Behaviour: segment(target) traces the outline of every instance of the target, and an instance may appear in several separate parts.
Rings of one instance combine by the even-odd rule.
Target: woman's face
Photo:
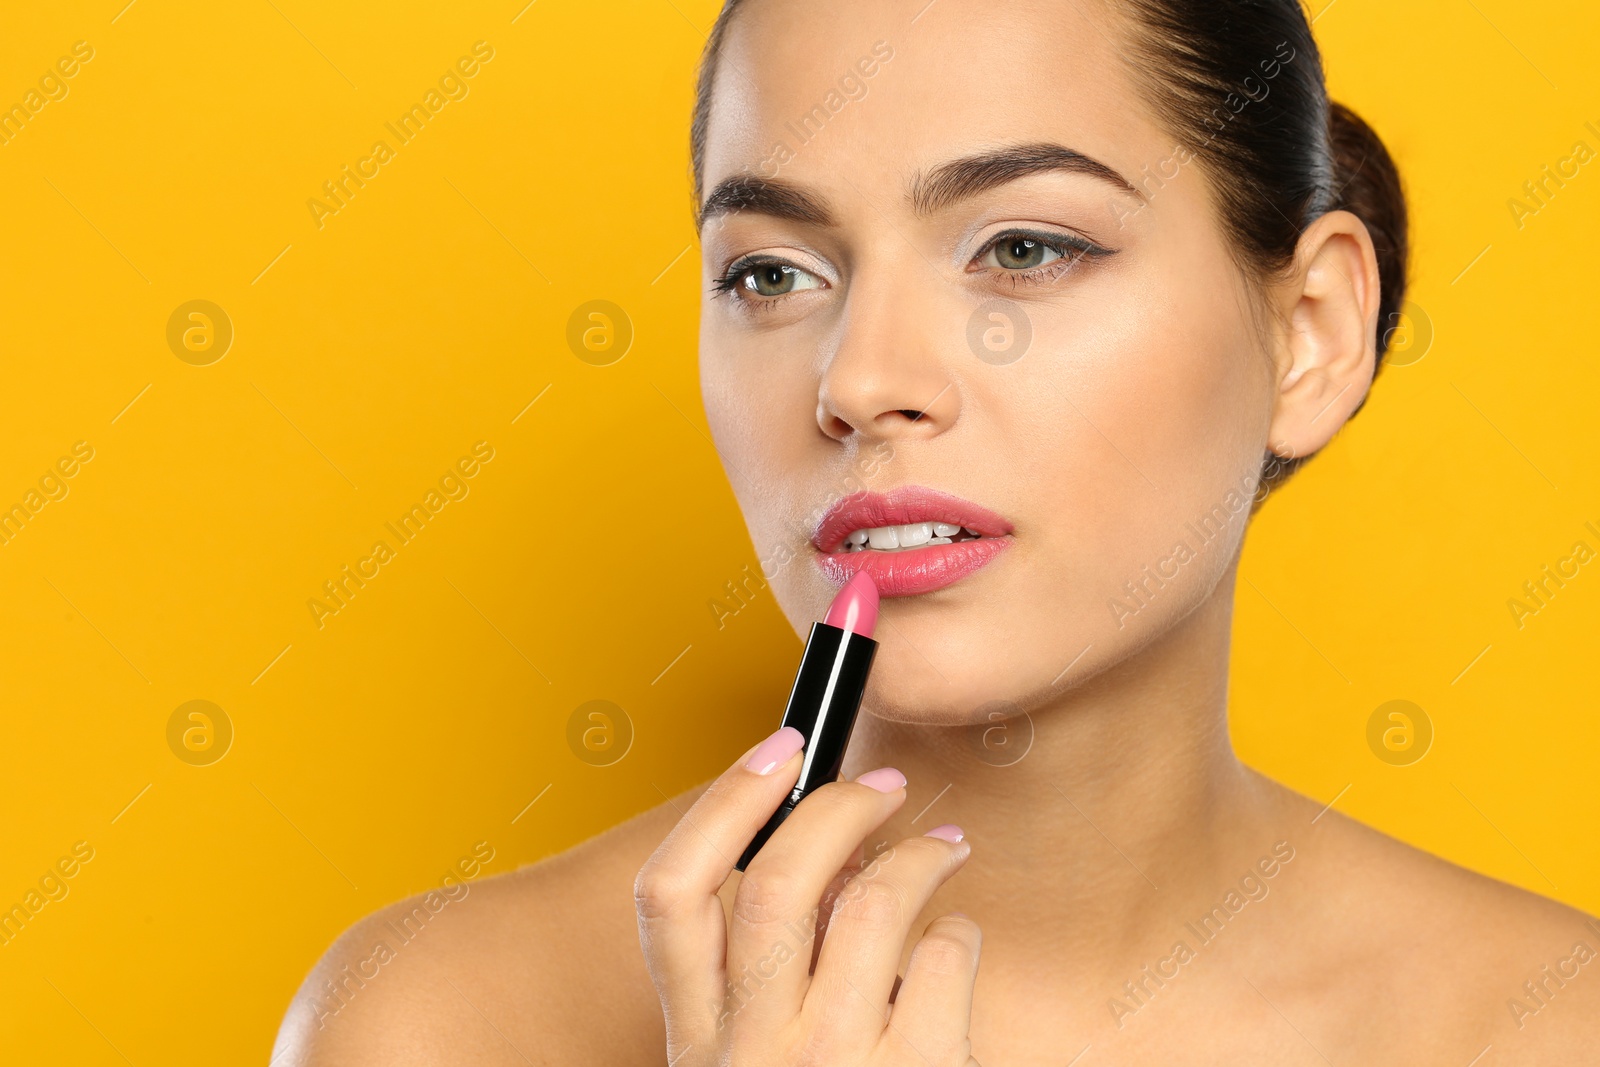
[[[1209,178],[1155,119],[1123,58],[1129,28],[1096,3],[1018,0],[1001,5],[833,0],[794,4],[749,0],[730,27],[716,77],[703,168],[705,288],[700,347],[703,398],[713,433],[769,582],[791,623],[803,634],[854,567],[867,566],[885,592],[868,711],[893,720],[948,724],[979,722],[996,700],[1029,709],[1148,645],[1213,592],[1238,550],[1268,432],[1276,383],[1267,341],[1209,198]],[[942,521],[978,529],[977,542],[839,551],[854,527]],[[905,507],[839,513],[837,506],[893,490]],[[907,486],[955,496],[998,518],[922,499]]]

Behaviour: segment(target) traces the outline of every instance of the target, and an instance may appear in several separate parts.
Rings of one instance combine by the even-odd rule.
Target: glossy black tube
[[[817,621],[812,626],[780,726],[794,727],[805,737],[804,760],[796,786],[751,842],[735,865],[741,872],[800,801],[814,788],[838,778],[878,643],[874,639]]]

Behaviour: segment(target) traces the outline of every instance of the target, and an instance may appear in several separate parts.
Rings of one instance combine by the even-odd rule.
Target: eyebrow
[[[1142,198],[1141,192],[1114,169],[1073,149],[1051,143],[1030,143],[972,155],[941,164],[926,175],[917,177],[912,184],[911,199],[917,214],[931,214],[959,201],[1030,175],[1058,171],[1083,174],[1112,184],[1120,190]]]
[[[741,175],[724,180],[715,187],[702,205],[698,214],[697,228],[722,215],[746,211],[805,224],[826,227],[834,225],[833,216],[824,200],[789,183],[750,175]]]
[[[920,215],[930,215],[963,200],[1030,175],[1053,172],[1077,173],[1102,180],[1143,200],[1145,195],[1111,167],[1073,149],[1051,143],[1029,143],[970,155],[940,164],[930,172],[913,177],[908,195],[914,210]],[[698,228],[721,216],[745,211],[826,228],[836,223],[827,201],[790,183],[747,174],[729,178],[717,184],[701,206],[697,220]]]

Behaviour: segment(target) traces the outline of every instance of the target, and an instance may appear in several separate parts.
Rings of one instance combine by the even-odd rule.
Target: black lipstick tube
[[[780,726],[798,729],[805,739],[804,759],[796,786],[740,856],[735,869],[741,872],[798,804],[812,789],[838,778],[878,644],[874,639],[822,622],[813,623]]]

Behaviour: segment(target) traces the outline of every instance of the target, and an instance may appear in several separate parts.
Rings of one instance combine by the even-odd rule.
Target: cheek
[[[1035,338],[1021,361],[966,373],[967,461],[949,472],[955,487],[1015,518],[1020,536],[981,584],[942,604],[932,599],[900,622],[878,649],[868,707],[890,720],[977,724],[996,700],[1028,709],[1153,641],[1213,590],[1233,556],[1251,504],[1244,476],[1253,470],[1266,429],[1264,371],[1249,320],[1219,285],[1192,295],[1168,279],[1142,284],[1119,280],[1067,305],[1029,309]]]
[[[1040,327],[1043,338],[1072,331],[1072,343],[1055,342],[1051,349],[1069,354],[1037,372],[1053,380],[1029,391],[1039,406],[1030,416],[1043,427],[1037,447],[1018,451],[1029,459],[1028,481],[1044,490],[1031,498],[1044,527],[1035,540],[1048,561],[1041,579],[1082,616],[1089,639],[1126,640],[1130,627],[1157,632],[1209,592],[1231,559],[1242,536],[1268,422],[1266,358],[1236,286],[1221,265],[1206,273],[1189,269],[1106,287],[1105,299]],[[1118,597],[1133,609],[1131,616],[1114,605]],[[1152,583],[1147,573],[1170,576]],[[1209,278],[1204,286],[1187,279]]]
[[[788,338],[740,330],[707,322],[701,328],[700,357],[702,399],[711,435],[731,486],[746,511],[747,521],[771,521],[772,504],[782,497],[774,490],[780,485],[794,485],[797,444],[808,440],[802,431],[814,425],[815,383],[806,383],[803,359]],[[708,309],[702,313],[708,319],[718,314]]]
[[[996,501],[1011,504],[1020,534],[1002,572],[970,612],[994,620],[992,641],[950,639],[963,632],[960,621],[926,610],[880,648],[873,707],[883,717],[913,721],[973,721],[979,709],[1000,698],[1031,705],[1130,655],[1162,634],[1212,592],[1236,552],[1245,524],[1267,425],[1266,357],[1235,291],[1220,284],[1186,287],[1180,278],[1110,283],[1075,303],[1030,311],[1036,339],[1024,359],[973,381],[973,414],[990,444],[981,463],[963,473],[968,485],[986,485]]]
[[[815,422],[816,382],[807,375],[803,353],[792,351],[793,345],[714,323],[716,312],[703,308],[700,347],[701,396],[711,435],[762,568],[781,606],[794,622],[794,611],[810,610],[819,596],[826,604],[827,588],[810,559],[800,489],[810,484],[810,474],[826,460],[826,447]]]
[[[1083,470],[1121,508],[1126,534],[1181,521],[1237,480],[1243,467],[1260,461],[1269,414],[1266,357],[1237,292],[1223,284],[1187,291],[1175,280],[1131,291],[1124,302],[1100,308],[1062,376],[1061,391],[1073,400],[1067,411],[1086,433],[1080,443],[1098,459]]]

